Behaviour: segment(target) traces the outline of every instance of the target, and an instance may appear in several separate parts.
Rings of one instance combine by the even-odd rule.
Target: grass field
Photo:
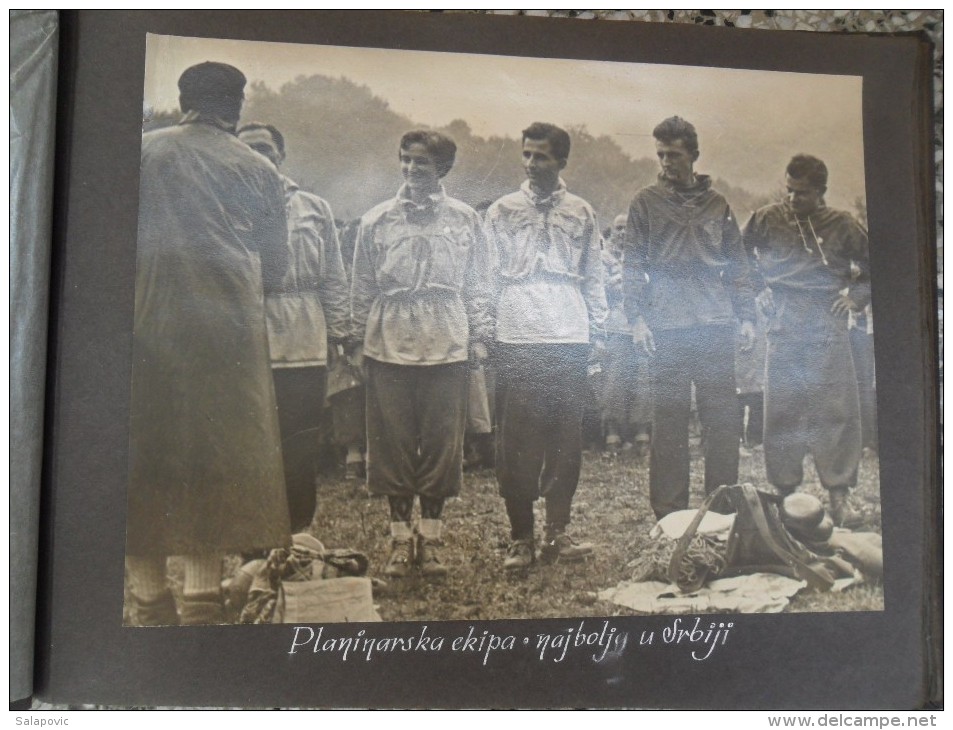
[[[575,617],[629,615],[634,611],[597,600],[595,593],[632,577],[631,563],[645,547],[654,521],[648,502],[648,458],[626,453],[585,452],[581,482],[574,503],[572,534],[595,544],[595,554],[584,563],[535,566],[524,575],[506,575],[501,568],[509,537],[506,513],[491,470],[466,473],[463,491],[445,507],[445,559],[452,571],[445,581],[433,582],[417,577],[388,581],[387,589],[378,591],[375,600],[384,619],[397,621]],[[319,487],[318,513],[311,529],[329,547],[351,547],[365,552],[371,559],[371,575],[380,578],[391,547],[386,500],[368,497],[361,483],[326,476]],[[799,593],[787,609],[793,612],[883,610],[883,591],[881,586],[859,586],[838,594]],[[864,515],[864,530],[880,532],[880,505],[877,455],[865,453],[857,486],[851,497],[854,508]],[[764,465],[761,451],[741,450],[740,480],[765,487]],[[699,504],[703,496],[701,452],[693,445],[692,506]],[[804,490],[827,500],[808,459]],[[538,530],[542,523],[541,501],[537,503]]]
[[[597,592],[633,578],[632,565],[649,543],[648,533],[655,521],[648,501],[648,458],[631,452],[615,453],[587,451],[584,455],[582,475],[574,503],[572,534],[595,545],[594,555],[583,563],[545,565],[538,563],[524,574],[508,575],[501,568],[509,540],[508,523],[492,469],[466,473],[462,493],[446,505],[444,558],[451,571],[445,580],[429,581],[416,576],[387,582],[375,590],[375,602],[384,621],[485,620],[509,618],[551,618],[635,615],[636,611],[598,600]],[[364,552],[370,559],[369,575],[380,579],[390,550],[389,520],[386,499],[369,497],[362,482],[333,474],[319,478],[318,509],[311,530],[328,548],[351,548]],[[884,597],[881,585],[860,585],[840,593],[811,593],[805,589],[793,598],[786,612],[883,611]],[[865,517],[862,531],[881,531],[878,460],[875,454],[865,452],[859,471],[858,485],[851,495],[852,506]],[[741,449],[740,479],[766,489],[762,451]],[[698,505],[703,498],[701,450],[692,443],[692,506]],[[827,500],[808,458],[802,490]],[[172,558],[169,566],[173,592],[180,598],[182,575],[181,559]],[[225,559],[225,575],[233,574],[241,564],[237,555]],[[537,503],[538,532],[543,522],[542,502]],[[124,613],[124,623],[133,619],[128,601]]]

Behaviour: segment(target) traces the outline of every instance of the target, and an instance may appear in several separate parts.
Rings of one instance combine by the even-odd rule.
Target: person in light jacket
[[[328,203],[319,197],[303,190],[292,179],[282,176],[288,227],[289,265],[283,276],[281,291],[268,296],[265,302],[272,372],[274,379],[282,444],[282,453],[292,532],[302,532],[310,526],[316,509],[316,484],[319,435],[325,425],[324,410],[328,367],[338,345],[346,338],[349,319],[348,286],[332,211]],[[238,138],[279,167],[285,159],[285,138],[274,126],[251,122],[238,129]]]
[[[447,195],[441,183],[454,164],[456,145],[450,138],[437,132],[420,130],[406,133],[399,143],[400,168],[405,181],[394,198],[375,207],[362,217],[357,236],[351,286],[352,360],[366,367],[366,407],[369,492],[389,498],[392,550],[384,572],[388,577],[403,578],[416,568],[426,577],[442,577],[449,571],[440,551],[444,501],[460,492],[470,359],[483,359],[487,355],[485,342],[492,336],[489,294],[490,252],[479,215],[471,207]],[[415,500],[420,502],[420,519],[415,531],[412,525]]]
[[[590,543],[576,541],[568,532],[573,498],[579,482],[582,456],[582,422],[587,393],[587,360],[605,349],[606,298],[604,289],[599,227],[591,205],[569,191],[560,174],[568,162],[571,141],[567,131],[549,123],[534,123],[522,132],[522,160],[527,179],[519,190],[497,200],[487,211],[487,232],[493,244],[497,271],[496,340],[494,348],[498,372],[496,400],[498,431],[496,474],[510,523],[512,541],[503,564],[504,570],[523,571],[536,561],[533,501],[544,497],[547,510],[540,554],[546,562],[583,560],[594,551]]]

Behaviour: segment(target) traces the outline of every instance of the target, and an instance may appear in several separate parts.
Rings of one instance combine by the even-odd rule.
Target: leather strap
[[[731,492],[741,495],[761,538],[767,546],[779,559],[782,563],[790,568],[796,577],[808,583],[809,587],[823,592],[831,588],[834,581],[830,575],[815,568],[799,557],[790,549],[778,543],[767,521],[761,499],[755,487],[749,483],[737,485],[722,485],[707,496],[683,534],[678,540],[669,564],[668,576],[671,583],[677,585],[681,564],[690,543],[696,534],[698,527],[714,501],[723,494]],[[734,541],[736,525],[728,542],[730,546]],[[683,590],[694,590],[700,586],[684,588],[679,586]]]
[[[703,518],[716,498],[730,489],[730,485],[722,485],[707,496],[693,519],[677,542],[669,564],[668,576],[671,583],[677,586],[681,563],[691,541],[694,537]],[[701,586],[690,587],[685,589],[680,586],[678,587],[683,590],[694,590]]]
[[[756,489],[750,484],[741,484],[740,488],[761,538],[772,552],[786,565],[790,566],[798,577],[807,582],[810,588],[824,592],[832,587],[834,580],[828,575],[826,576],[803,560],[791,550],[779,544],[765,517],[764,508]]]

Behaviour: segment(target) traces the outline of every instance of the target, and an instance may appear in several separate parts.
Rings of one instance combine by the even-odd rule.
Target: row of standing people
[[[445,193],[441,181],[455,162],[454,141],[433,131],[410,132],[401,139],[398,156],[405,182],[395,197],[363,215],[357,234],[349,293],[330,208],[277,173],[285,152],[279,132],[268,125],[249,125],[235,137],[246,78],[235,67],[208,62],[187,70],[180,79],[182,123],[144,136],[132,404],[132,450],[127,569],[143,623],[170,616],[163,561],[170,554],[186,555],[182,621],[201,624],[219,619],[216,580],[221,554],[286,544],[289,530],[314,512],[312,434],[321,413],[328,360],[340,347],[366,378],[367,483],[371,492],[388,498],[393,545],[385,572],[396,578],[416,570],[439,577],[449,570],[441,555],[443,505],[460,490],[469,367],[492,356],[496,371],[497,477],[512,533],[503,568],[522,571],[537,560],[583,560],[593,548],[570,537],[568,527],[580,472],[587,366],[605,359],[607,306],[600,235],[591,205],[569,192],[561,176],[569,158],[570,136],[555,125],[536,123],[522,132],[523,186],[490,206],[485,218]],[[777,313],[768,345],[766,447],[769,480],[782,492],[800,485],[802,456],[811,450],[835,512],[844,505],[860,452],[856,383],[846,338],[846,315],[867,305],[866,235],[848,216],[823,206],[827,169],[815,158],[796,157],[787,170],[789,201],[757,212],[747,227],[745,244],[727,203],[693,167],[699,153],[694,127],[675,116],[654,129],[661,169],[658,182],[635,195],[626,224],[622,302],[636,345],[645,351],[654,399],[649,495],[657,517],[688,506],[688,418],[692,384],[707,435],[705,490],[737,481],[739,435],[734,374],[735,327],[740,320],[744,350],[752,345],[756,294]],[[542,543],[537,543],[533,504],[545,499]]]
[[[759,308],[775,317],[773,294],[749,254],[772,276],[772,240],[756,242],[758,215],[749,223],[747,252],[728,205],[692,167],[699,150],[693,126],[673,117],[655,128],[662,170],[659,183],[640,192],[631,207],[621,259],[630,254],[621,294],[617,275],[599,244],[592,208],[566,191],[560,173],[569,157],[569,135],[553,125],[536,124],[522,133],[527,184],[488,208],[484,227],[469,207],[445,196],[440,181],[452,167],[455,151],[452,140],[434,132],[412,132],[401,140],[399,157],[406,182],[395,199],[375,208],[360,220],[351,293],[352,343],[367,374],[367,429],[371,460],[368,483],[372,493],[388,496],[394,548],[386,573],[400,577],[417,565],[425,574],[442,575],[446,570],[439,553],[443,501],[459,492],[466,399],[467,361],[484,360],[490,346],[499,372],[497,470],[514,541],[504,567],[521,569],[536,559],[532,503],[542,495],[547,503],[541,554],[566,561],[586,556],[592,545],[578,543],[566,532],[579,473],[581,399],[587,391],[582,364],[606,358],[608,338],[621,361],[647,356],[641,363],[661,404],[651,413],[656,432],[652,453],[650,494],[657,517],[688,505],[688,417],[692,392],[706,433],[706,491],[737,480],[739,431],[735,361],[736,321],[740,321],[741,357],[756,346],[755,325]],[[839,387],[832,375],[847,383],[846,315],[865,297],[862,291],[851,299],[836,288],[865,287],[866,238],[849,216],[834,215],[840,229],[826,252],[811,215],[821,213],[827,168],[817,159],[799,155],[788,170],[790,201],[763,212],[795,225],[806,255],[793,262],[785,249],[778,294],[811,311],[811,325],[822,325],[814,364],[792,358],[792,350],[811,343],[811,329],[790,335],[791,326],[805,327],[806,319],[787,323],[788,336],[775,338],[775,384],[768,458],[769,479],[782,492],[794,491],[803,478],[803,456],[813,453],[836,520],[843,523],[846,492],[856,479],[858,421],[843,415],[856,401],[856,388]],[[608,423],[623,423],[621,412],[634,394],[623,387],[617,413]],[[420,522],[411,528],[415,496],[420,504]],[[803,228],[811,229],[816,253],[804,237]],[[817,226],[831,224],[830,215],[820,215]],[[652,313],[650,330],[641,308]]]
[[[622,263],[626,216],[621,214],[602,233],[604,280],[609,312],[606,323],[607,344],[604,362],[590,365],[590,400],[584,416],[583,437],[584,447],[609,452],[633,453],[639,460],[648,455],[653,411],[648,356],[632,341],[631,330],[622,307]],[[347,479],[365,479],[365,441],[363,380],[343,358],[331,358],[329,363],[327,396],[322,433],[322,468],[341,469],[342,461]],[[745,353],[736,345],[735,366],[738,423],[741,431],[741,443],[749,452],[761,450],[764,415],[764,370],[766,350],[766,318],[760,307],[757,313],[755,346]],[[864,310],[851,313],[848,328],[860,399],[862,442],[864,449],[877,452],[876,386],[871,308],[869,304]],[[470,401],[465,438],[464,470],[494,467],[493,420],[495,374],[491,363],[485,364],[474,383],[471,369]],[[336,221],[342,254],[349,280],[359,218],[348,222]],[[704,438],[693,397],[691,434],[704,446]],[[476,211],[485,213],[491,202],[476,205]]]
[[[654,408],[650,488],[652,506],[657,516],[687,507],[689,462],[686,435],[692,388],[706,437],[704,482],[706,492],[738,480],[739,447],[735,369],[736,328],[741,353],[753,350],[759,309],[767,315],[764,396],[764,454],[768,481],[784,495],[802,484],[804,457],[812,455],[821,485],[828,490],[833,521],[842,525],[849,517],[847,494],[856,481],[861,448],[858,387],[848,337],[848,314],[865,309],[870,300],[867,234],[850,214],[829,208],[824,201],[828,175],[824,162],[813,156],[796,154],[785,168],[786,199],[755,211],[742,232],[725,198],[712,189],[710,177],[694,172],[700,153],[697,133],[689,122],[674,116],[653,129],[661,171],[658,182],[639,191],[630,206],[625,244],[625,309],[637,343],[649,352]]]
[[[653,406],[647,353],[633,343],[630,324],[624,313],[622,275],[627,215],[619,215],[603,233],[603,257],[605,265],[605,282],[609,313],[606,325],[607,350],[603,376],[593,383],[596,407],[589,412],[590,442],[611,451],[635,449],[640,456],[650,442]],[[751,349],[744,349],[744,340],[740,332],[736,338],[735,373],[737,396],[737,418],[741,433],[741,442],[747,449],[757,449],[762,445],[764,418],[764,387],[767,333],[770,318],[759,305],[756,309],[755,340]],[[874,362],[872,312],[870,303],[864,308],[850,313],[848,325],[851,352],[856,374],[860,404],[862,443],[865,449],[877,451],[876,382]],[[697,421],[697,405],[692,397],[692,433],[704,439],[701,426]]]

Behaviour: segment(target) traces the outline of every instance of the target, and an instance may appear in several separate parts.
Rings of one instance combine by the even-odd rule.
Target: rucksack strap
[[[722,485],[707,496],[684,532],[677,541],[669,565],[668,576],[670,581],[684,591],[696,590],[700,585],[684,587],[678,584],[681,564],[692,540],[697,533],[697,529],[713,503],[723,495],[733,493],[741,495],[744,506],[751,516],[759,535],[764,543],[779,559],[781,563],[789,567],[797,578],[803,580],[812,588],[822,592],[831,589],[834,579],[824,571],[818,570],[797,555],[790,549],[780,544],[768,523],[759,493],[752,484],[740,484],[738,485]],[[736,508],[740,510],[741,504],[736,504]]]
[[[786,565],[792,568],[797,576],[808,583],[809,587],[823,592],[829,590],[832,586],[834,581],[831,577],[814,568],[790,549],[780,544],[777,539],[766,518],[763,504],[757,490],[750,484],[737,485],[740,489],[760,536],[768,548]]]

